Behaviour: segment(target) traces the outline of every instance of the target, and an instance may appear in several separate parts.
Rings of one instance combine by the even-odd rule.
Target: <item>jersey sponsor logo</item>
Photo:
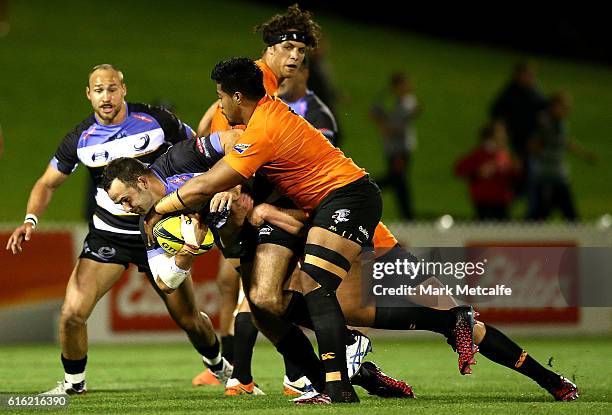
[[[206,149],[204,142],[204,137],[198,137],[196,140],[196,146],[199,152],[206,155],[206,157],[209,157],[208,151]]]
[[[137,139],[137,141],[133,146],[135,150],[140,151],[144,150],[149,145],[150,141],[150,137],[147,133]]]
[[[168,184],[177,184],[177,185],[185,182],[194,176],[188,175],[179,175],[177,176],[173,176],[166,179]]]
[[[145,122],[152,123],[153,121],[152,119],[142,115],[138,114],[132,114],[133,117]]]
[[[368,239],[369,239],[369,234],[367,230],[365,229],[360,225],[359,228],[358,228],[361,233]]]
[[[338,209],[332,216],[332,220],[333,218],[336,224],[340,222],[348,222],[349,220],[348,215],[349,217],[350,211],[349,209]]]
[[[94,152],[91,157],[92,162],[96,163],[102,161],[107,161],[110,155],[108,151],[104,150]]]
[[[242,154],[252,145],[250,144],[237,144],[233,146],[234,150],[240,154]]]
[[[323,353],[321,356],[321,360],[325,361],[326,360],[331,360],[335,358],[335,353],[331,352],[327,353]]]

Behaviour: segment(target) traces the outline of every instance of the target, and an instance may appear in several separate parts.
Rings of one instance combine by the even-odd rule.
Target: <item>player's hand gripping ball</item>
[[[192,219],[187,216],[179,215],[165,217],[156,224],[153,229],[153,234],[158,244],[163,250],[169,254],[174,255],[182,248],[185,242],[185,237],[182,230],[189,226],[194,226]],[[197,255],[201,255],[211,249],[214,245],[214,237],[210,229],[207,229],[206,234],[197,251]],[[188,239],[190,237],[186,235]]]

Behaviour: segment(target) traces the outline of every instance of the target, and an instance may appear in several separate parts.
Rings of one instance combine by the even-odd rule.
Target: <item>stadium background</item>
[[[430,235],[429,244],[464,240],[466,232],[483,236],[508,233],[543,241],[573,238],[579,244],[612,245],[612,237],[599,219],[612,209],[611,173],[612,77],[608,56],[601,52],[593,32],[588,32],[589,43],[571,42],[532,19],[522,37],[509,42],[494,34],[495,17],[484,23],[466,13],[462,32],[456,19],[436,19],[435,14],[416,13],[402,21],[382,6],[365,18],[363,9],[355,8],[353,20],[347,10],[311,2],[302,5],[315,11],[329,44],[328,60],[332,68],[333,80],[344,96],[337,115],[344,132],[343,150],[374,174],[384,169],[379,137],[366,112],[392,71],[404,69],[411,74],[424,111],[417,123],[420,144],[415,155],[413,185],[416,216],[423,223],[414,228],[392,225],[418,245],[418,235]],[[29,190],[44,169],[62,136],[91,110],[84,94],[87,72],[96,63],[109,62],[121,67],[126,75],[128,100],[147,102],[165,99],[173,103],[180,118],[194,127],[214,96],[214,87],[208,76],[212,67],[221,58],[240,55],[258,57],[263,45],[251,27],[288,5],[232,1],[128,2],[36,1],[10,1],[11,32],[0,40],[0,117],[6,146],[0,162],[0,232],[4,239],[22,219]],[[578,228],[566,227],[555,218],[552,225],[492,229],[476,225],[444,234],[437,219],[445,213],[460,221],[472,215],[465,185],[451,174],[454,160],[473,146],[479,126],[485,121],[489,104],[508,77],[513,64],[521,58],[533,58],[538,65],[540,84],[546,94],[564,88],[574,96],[574,110],[570,120],[571,134],[599,154],[600,164],[592,166],[570,157],[573,189],[584,224]],[[22,258],[0,254],[2,283],[7,289],[0,305],[0,343],[28,340],[45,341],[44,345],[18,345],[0,348],[0,375],[6,391],[38,391],[60,372],[56,346],[45,344],[55,335],[54,318],[76,253],[82,240],[85,169],[80,168],[56,193],[30,252]],[[382,339],[376,358],[404,375],[415,373],[426,399],[434,411],[474,410],[470,401],[505,413],[525,408],[512,400],[513,392],[521,393],[522,404],[547,400],[526,381],[515,387],[516,375],[507,375],[510,383],[501,382],[496,375],[508,373],[479,360],[481,372],[453,402],[456,386],[465,384],[452,372],[452,356],[440,342],[422,338],[410,344]],[[126,352],[125,360],[116,360],[117,345],[100,346],[90,367],[98,390],[115,391],[120,404],[104,402],[97,410],[152,407],[139,393],[143,390],[160,390],[197,407],[197,393],[182,390],[197,363],[181,361],[190,350],[187,343],[164,345],[171,363],[150,371],[149,361],[137,357],[147,355],[157,361],[168,358],[156,345],[120,347]],[[550,352],[566,365],[558,370],[573,371],[590,388],[582,409],[594,412],[610,409],[610,370],[577,369],[580,364],[592,368],[611,360],[610,310],[595,310],[597,338],[565,337],[578,327],[537,326],[537,332],[564,334],[557,339],[539,340],[529,329],[521,340],[542,356]],[[255,373],[263,373],[262,366],[281,369],[271,349],[265,345],[257,345],[263,357],[256,359]],[[393,360],[394,353],[431,353],[431,366],[414,358],[404,365]],[[130,340],[178,340],[183,336],[164,331],[157,335],[129,336]],[[124,332],[93,333],[94,340],[125,342]],[[392,196],[385,197],[385,220],[393,223],[398,216]],[[114,377],[119,373],[139,385],[126,393]],[[32,321],[23,321],[41,298],[48,300]],[[593,332],[591,322],[579,322],[581,334]],[[265,386],[278,387],[268,375],[259,377]],[[525,207],[518,203],[512,216],[521,217]],[[433,372],[442,372],[447,385],[441,386]],[[387,413],[404,410],[395,403],[384,409]],[[212,408],[227,409],[212,397],[209,392]],[[258,403],[252,410],[267,413],[266,405]],[[169,409],[172,404],[164,400],[154,408]],[[134,369],[125,373],[121,365],[131,361]],[[20,377],[24,373],[36,373],[36,380]],[[278,396],[275,401],[281,408],[287,405]],[[371,410],[380,404],[365,401]],[[25,337],[12,335],[23,330]],[[579,34],[575,26],[567,31]]]

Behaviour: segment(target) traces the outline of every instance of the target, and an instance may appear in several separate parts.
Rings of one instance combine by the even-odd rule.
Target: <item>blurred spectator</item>
[[[569,183],[569,172],[566,160],[566,151],[568,150],[580,157],[592,162],[596,162],[596,156],[568,137],[566,126],[566,120],[570,113],[572,105],[571,97],[565,92],[555,93],[550,99],[547,108],[540,115],[535,133],[529,143],[530,161],[530,172],[528,180],[528,189],[529,193],[527,219],[534,220],[543,220],[549,217],[555,208],[559,208],[564,218],[574,222],[578,216],[574,200]]]
[[[479,220],[509,220],[509,208],[514,198],[513,183],[520,171],[520,163],[513,159],[507,145],[507,133],[504,124],[498,120],[489,123],[483,127],[480,133],[480,143],[475,149],[457,161],[454,170],[456,175],[467,179],[469,184],[470,196],[475,210],[476,216]]]
[[[516,180],[516,189],[518,193],[524,193],[526,186],[526,175],[528,175],[528,151],[527,146],[528,142],[533,135],[536,127],[538,114],[546,107],[546,99],[537,84],[535,67],[533,63],[526,61],[521,61],[515,65],[512,77],[494,101],[490,113],[491,117],[495,120],[502,120],[506,126],[511,149],[523,165],[523,176]]]
[[[10,17],[9,6],[9,0],[0,0],[0,37],[3,37],[9,34],[10,28],[10,20],[9,15]]]
[[[413,125],[413,121],[420,111],[416,96],[412,92],[412,85],[408,75],[402,72],[392,74],[390,82],[390,88],[381,95],[375,105],[371,108],[370,115],[379,128],[383,143],[383,147],[387,163],[387,169],[386,176],[376,178],[376,182],[382,189],[387,186],[392,186],[397,198],[402,218],[406,220],[413,220],[413,212],[410,185],[410,166],[412,153],[416,147],[416,135]]]

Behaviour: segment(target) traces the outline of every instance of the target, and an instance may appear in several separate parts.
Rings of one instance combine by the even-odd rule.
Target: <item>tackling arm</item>
[[[257,205],[247,216],[250,223],[255,226],[261,226],[264,221],[276,226],[294,235],[299,235],[308,217],[306,213],[299,209],[284,209],[265,203]]]
[[[246,180],[242,175],[232,168],[222,159],[207,172],[190,179],[178,190],[169,194],[156,203],[147,214],[144,221],[144,228],[148,238],[149,243],[154,243],[154,238],[152,232],[153,226],[161,219],[164,214],[180,211],[186,208],[191,209],[196,209],[209,201],[215,193],[225,191],[239,184],[241,184]]]

